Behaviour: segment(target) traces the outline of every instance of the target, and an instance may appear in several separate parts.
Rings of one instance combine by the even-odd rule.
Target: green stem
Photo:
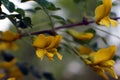
[[[50,21],[53,33],[56,35],[55,28],[54,29],[54,24],[51,17],[46,9],[46,8],[43,7],[43,11],[45,12],[48,17]]]

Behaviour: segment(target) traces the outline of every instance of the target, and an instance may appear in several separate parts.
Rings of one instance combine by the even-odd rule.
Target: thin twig
[[[46,9],[46,8],[43,7],[43,10],[48,17],[51,24],[52,30],[52,31],[54,34],[55,35],[56,35],[55,28],[54,29],[54,24],[51,17]]]
[[[56,30],[68,28],[77,27],[81,25],[88,25],[92,23],[96,23],[95,22],[94,20],[88,21],[88,20],[83,18],[83,20],[77,23],[71,24],[69,24],[61,26],[54,28]],[[47,33],[51,35],[54,35],[54,32],[53,31],[49,29],[50,30],[45,30],[29,33],[32,35],[36,35],[44,33]],[[114,34],[108,32],[104,30],[100,29],[96,27],[95,29],[99,30],[106,33],[111,35],[119,39],[120,39],[120,37]],[[111,19],[117,20],[120,19],[120,17],[116,17],[114,18]],[[25,36],[24,34],[23,36]]]
[[[120,39],[120,37],[114,34],[108,32],[99,28],[95,27],[94,28],[96,29],[103,32],[115,37],[119,39]]]

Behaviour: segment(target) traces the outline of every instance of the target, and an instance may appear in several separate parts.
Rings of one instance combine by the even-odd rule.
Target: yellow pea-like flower
[[[91,67],[95,72],[106,80],[110,80],[109,79],[107,75],[106,72],[108,72],[113,78],[118,79],[118,77],[116,73],[114,71],[113,67],[115,62],[113,62],[115,61],[111,59],[114,57],[114,56],[116,52],[116,47],[117,46],[113,45],[107,48],[103,48],[98,50],[99,51],[94,51],[89,48],[85,46],[81,46],[79,49],[79,51],[85,63]]]
[[[8,31],[3,32],[1,33],[0,42],[0,50],[7,50],[11,49],[16,50],[19,48],[17,46],[14,42],[14,41],[20,38],[20,34],[16,33],[14,33],[8,30]]]
[[[37,38],[34,40],[33,45],[36,49],[36,54],[42,61],[45,55],[46,56],[47,56],[49,60],[53,60],[54,55],[58,55],[57,56],[61,61],[62,59],[62,55],[59,53],[58,52],[56,48],[57,48],[61,41],[62,37],[61,35],[53,36],[46,36],[42,34],[39,34]]]
[[[112,0],[102,0],[103,3],[96,8],[95,11],[95,17],[96,23],[104,26],[109,27],[111,23],[112,26],[117,26],[118,22],[115,20],[109,18],[111,17],[109,17],[112,5]]]
[[[78,32],[72,29],[68,29],[67,31],[70,35],[79,40],[86,41],[92,39],[94,36],[94,34],[89,32]]]
[[[94,52],[90,53],[89,58],[90,59],[93,61],[93,64],[97,64],[101,62],[106,61],[112,59],[115,54],[116,50],[116,46],[109,46],[111,47],[101,49],[96,52]]]

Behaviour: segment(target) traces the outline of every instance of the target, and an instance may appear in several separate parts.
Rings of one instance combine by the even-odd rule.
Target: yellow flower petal
[[[46,52],[46,50],[42,49],[38,49],[36,50],[36,54],[42,61]]]
[[[0,50],[7,50],[11,47],[9,47],[9,43],[1,42],[0,45]]]
[[[47,52],[46,55],[48,57],[53,57],[55,55],[53,53]]]
[[[22,80],[23,75],[19,68],[15,65],[13,67],[9,68],[9,72],[8,73],[10,74],[7,74],[11,77],[13,77],[17,80]]]
[[[106,15],[107,17],[110,12],[112,5],[112,0],[103,0],[103,4],[105,8],[105,17]]]
[[[0,50],[6,50],[13,49],[15,52],[18,48],[19,47],[15,44],[11,42],[1,42],[0,45]]]
[[[86,46],[80,46],[79,50],[80,54],[85,55],[89,55],[92,51],[92,49],[91,49]]]
[[[45,47],[47,44],[46,36],[45,36],[42,34],[40,34],[35,40],[33,43],[33,46],[39,48],[45,48]]]
[[[55,45],[55,37],[53,36],[49,36],[48,38],[49,42],[50,42],[48,46],[46,46],[46,49],[50,49],[54,47]]]
[[[104,71],[99,70],[95,72],[106,80],[109,80],[108,76],[106,75]]]
[[[105,71],[102,67],[98,66],[92,66],[91,68],[99,75],[105,79],[105,80],[109,80],[108,76],[106,75]]]
[[[112,45],[114,46],[111,46],[107,48],[101,49],[96,52],[94,52],[90,54],[89,59],[91,59],[94,64],[98,64],[98,63],[112,59],[116,51],[116,46]]]
[[[5,76],[5,74],[1,73],[0,74],[0,79],[4,78]]]
[[[112,4],[112,0],[102,0],[103,2],[103,4],[98,6],[95,10],[95,15],[96,23],[104,26],[109,27],[111,23],[112,25],[113,26],[117,26],[118,23],[114,20],[110,19],[109,16],[111,10]]]
[[[61,35],[58,35],[54,37],[51,37],[52,42],[50,44],[46,49],[55,48],[60,44],[62,37]]]
[[[0,62],[0,68],[9,69],[9,68],[14,66],[16,64],[17,60],[15,57],[12,61],[8,62]]]
[[[16,80],[13,76],[12,78],[8,78],[7,80]]]
[[[113,61],[115,60],[109,60],[107,61],[106,61],[99,63],[100,66],[105,67],[113,67],[115,62]]]
[[[115,20],[110,19],[111,25],[115,27],[118,25],[118,22]]]
[[[63,56],[59,53],[57,52],[56,54],[59,60],[62,60]]]
[[[11,42],[11,47],[14,51],[18,50],[18,46],[16,44],[12,43]]]
[[[52,57],[48,57],[49,60],[54,60],[54,58]]]
[[[45,36],[42,34],[40,34],[35,40],[33,43],[33,46],[36,47],[37,51],[36,49],[36,55],[42,60],[45,54],[50,60],[53,60],[53,56],[56,54],[57,50],[58,49],[56,49],[60,42],[61,42],[62,36],[61,35],[53,36]]]
[[[2,35],[1,39],[7,41],[13,41],[20,37],[20,35],[18,34],[16,34],[10,31],[5,31],[7,32],[3,32]]]
[[[79,33],[79,35],[75,38],[79,38],[78,39],[83,41],[90,40],[92,38],[93,38],[94,35],[91,33]]]
[[[58,35],[54,38],[56,38],[55,41],[54,49],[55,48],[57,48],[60,43],[62,39],[62,36],[60,35]]]
[[[111,24],[110,21],[109,17],[107,17],[109,16],[105,17],[102,19],[101,20],[99,23],[101,25],[105,26],[109,28],[110,24]]]
[[[113,67],[110,68],[108,67],[109,68],[105,67],[104,70],[110,73],[110,74],[113,78],[118,79],[118,76],[117,75],[114,71]]]
[[[92,37],[93,39],[94,34],[93,36],[93,33],[80,33],[72,29],[68,29],[68,31],[67,32],[75,38],[83,41],[90,40]]]
[[[56,48],[54,48],[47,51],[49,52],[57,55],[58,59],[62,60],[62,56],[63,57],[60,53],[58,53]]]
[[[103,5],[98,6],[95,10],[95,15],[96,23],[100,23],[99,22],[103,17],[105,17],[105,9]]]

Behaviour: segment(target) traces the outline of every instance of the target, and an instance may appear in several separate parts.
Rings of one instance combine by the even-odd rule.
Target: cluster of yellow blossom
[[[96,23],[104,26],[109,27],[111,23],[112,26],[117,26],[118,22],[109,18],[110,12],[112,5],[112,0],[102,0],[103,4],[99,5],[95,10],[95,17]]]
[[[33,45],[36,49],[36,54],[41,60],[45,57],[43,56],[47,56],[49,60],[53,60],[54,55],[58,55],[57,56],[61,61],[62,59],[62,55],[58,53],[57,49],[56,49],[61,41],[62,37],[61,35],[53,36],[46,36],[42,34],[38,35],[38,36],[33,43]]]
[[[21,37],[20,36],[18,33],[14,33],[8,30],[9,31],[2,32],[0,38],[0,50],[9,50],[10,49],[17,50],[18,48],[16,44],[13,42],[16,40]]]
[[[112,77],[116,79],[118,79],[118,78],[115,72],[114,71],[113,67],[115,62],[114,63],[114,59],[113,61],[112,59],[116,52],[116,46],[112,45],[114,46],[107,47],[109,48],[104,48],[97,51],[96,52],[89,48],[85,46],[80,46],[80,48],[78,49],[82,58],[85,62],[85,63],[91,67],[98,75],[102,76],[105,80],[109,80],[108,75],[107,77],[106,72],[109,72]]]

